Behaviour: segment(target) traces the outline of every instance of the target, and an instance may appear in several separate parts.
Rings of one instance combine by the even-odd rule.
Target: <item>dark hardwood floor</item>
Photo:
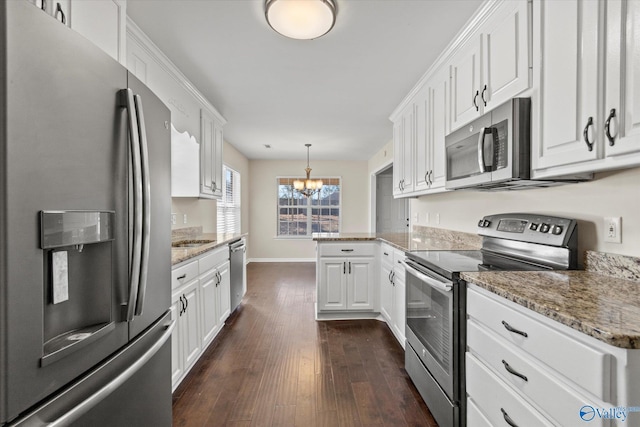
[[[175,392],[173,398],[173,426],[326,426],[331,427],[354,426],[419,426],[432,427],[437,425],[404,370],[404,352],[386,325],[376,320],[316,322],[314,318],[315,283],[315,263],[250,263],[247,268],[248,290],[242,304]]]

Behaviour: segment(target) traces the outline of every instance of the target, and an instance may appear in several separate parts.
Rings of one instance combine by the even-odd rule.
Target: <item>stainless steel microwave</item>
[[[445,139],[447,172],[445,185],[447,189],[455,189],[475,187],[488,189],[510,185],[519,185],[521,180],[530,180],[531,98],[515,98],[482,116],[468,125],[448,135]]]

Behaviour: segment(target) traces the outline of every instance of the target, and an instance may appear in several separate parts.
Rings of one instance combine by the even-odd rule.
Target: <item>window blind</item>
[[[224,165],[223,167],[224,185],[222,191],[222,197],[217,204],[217,231],[219,234],[234,233],[241,233],[241,178],[240,173]]]

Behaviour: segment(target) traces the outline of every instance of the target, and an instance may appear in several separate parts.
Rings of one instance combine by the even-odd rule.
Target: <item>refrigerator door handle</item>
[[[171,336],[176,323],[174,319],[171,323],[165,326],[165,330],[161,336],[142,356],[116,377],[96,392],[76,406],[71,410],[52,422],[45,424],[50,427],[60,427],[69,425],[98,404],[135,374],[139,370],[155,355]]]
[[[129,321],[133,321],[138,293],[140,276],[142,245],[142,228],[143,218],[142,199],[143,185],[142,180],[140,144],[139,139],[140,136],[133,92],[130,88],[122,90],[124,100],[123,105],[127,110],[127,117],[132,161],[133,177],[133,191],[134,195],[133,199],[134,209],[133,246],[131,253],[129,279],[130,285],[126,319]]]
[[[141,315],[143,310],[147,281],[149,258],[150,228],[151,212],[149,156],[146,132],[146,124],[144,118],[142,98],[137,93],[134,97],[135,104],[139,137],[140,152],[141,154],[140,160],[142,172],[142,238],[141,259],[139,284],[135,310],[135,315]]]

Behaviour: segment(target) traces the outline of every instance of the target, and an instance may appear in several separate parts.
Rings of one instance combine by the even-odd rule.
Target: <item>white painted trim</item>
[[[136,42],[142,48],[180,85],[208,110],[214,116],[215,120],[223,126],[228,122],[209,101],[198,90],[179,69],[159,48],[137,25],[131,18],[127,16],[126,36]]]
[[[247,263],[255,262],[258,263],[311,263],[309,262],[315,263],[317,258],[252,258],[248,259]]]
[[[370,232],[375,233],[376,231],[376,220],[377,186],[377,175],[389,167],[393,165],[394,158],[391,158],[376,169],[371,172],[370,179],[370,221],[369,228]]]

